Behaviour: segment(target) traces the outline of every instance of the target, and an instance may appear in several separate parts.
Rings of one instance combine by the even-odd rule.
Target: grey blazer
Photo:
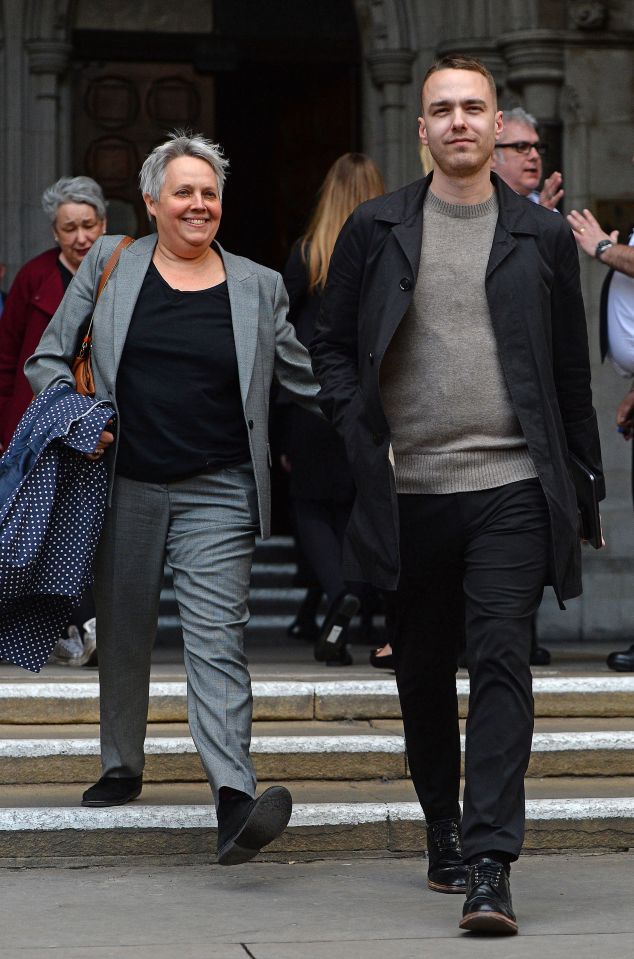
[[[268,437],[269,394],[273,376],[304,406],[314,412],[320,412],[316,399],[319,389],[313,376],[308,351],[297,341],[293,326],[287,321],[288,299],[280,274],[244,258],[229,253],[214,244],[224,263],[230,301],[242,400],[257,488],[261,536],[270,536],[270,477],[271,455]],[[25,373],[35,393],[61,383],[75,384],[70,368],[78,346],[79,335],[92,313],[99,280],[108,259],[121,237],[105,236],[96,241],[84,260],[45,332],[35,353],[25,364]],[[108,400],[117,408],[115,389],[118,368],[135,305],[157,241],[156,234],[138,240],[122,252],[119,263],[104,289],[94,312],[92,362],[97,398]],[[117,449],[107,457],[112,483]]]

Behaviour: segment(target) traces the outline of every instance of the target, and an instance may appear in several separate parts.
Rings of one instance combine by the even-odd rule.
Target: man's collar
[[[376,212],[374,219],[393,224],[401,223],[421,213],[427,191],[433,179],[433,171],[425,177],[416,181],[401,189],[387,195],[384,202]],[[511,233],[534,235],[538,233],[529,201],[512,191],[497,174],[491,172],[490,177],[497,194],[499,209],[498,220]]]

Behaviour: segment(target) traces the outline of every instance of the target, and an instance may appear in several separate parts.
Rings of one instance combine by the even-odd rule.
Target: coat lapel
[[[113,304],[114,354],[114,371],[118,368],[134,309],[157,242],[157,234],[152,234],[138,240],[130,247],[122,251],[118,265],[109,283],[115,281],[115,287]]]
[[[251,381],[256,353],[258,337],[259,305],[259,286],[257,274],[250,268],[249,261],[229,253],[216,244],[224,264],[231,310],[234,337],[242,402],[245,407]]]
[[[490,255],[486,272],[486,280],[492,274],[517,246],[515,235],[537,235],[537,230],[533,221],[527,214],[527,208],[530,213],[530,201],[519,196],[506,185],[496,174],[492,173],[491,178],[498,195],[499,212]]]

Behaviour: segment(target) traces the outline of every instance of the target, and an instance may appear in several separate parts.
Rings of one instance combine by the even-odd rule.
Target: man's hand
[[[103,456],[107,448],[114,442],[114,434],[106,430],[101,433],[95,452],[84,454],[86,458],[92,461],[97,461]]]
[[[579,247],[588,255],[594,257],[597,244],[602,240],[610,240],[616,244],[618,240],[618,231],[614,230],[611,234],[607,234],[601,227],[593,215],[587,208],[581,213],[573,209],[568,215],[567,219],[574,232],[575,238]]]
[[[539,204],[551,210],[555,209],[564,194],[562,186],[563,179],[562,175],[559,171],[555,171],[544,182],[539,198]]]
[[[617,428],[622,434],[625,440],[631,440],[634,436],[634,386],[625,397],[617,409],[616,420]]]

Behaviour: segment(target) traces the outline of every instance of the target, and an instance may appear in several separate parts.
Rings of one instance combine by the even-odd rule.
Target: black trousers
[[[349,518],[352,504],[348,502],[337,502],[329,500],[302,499],[293,498],[295,526],[299,544],[330,604],[346,589],[342,569],[342,554],[344,534]]]
[[[534,479],[487,490],[443,495],[399,495],[401,578],[392,606],[394,654],[410,772],[427,822],[459,816],[460,742],[456,685],[457,651],[464,641],[470,680],[470,699],[466,731],[465,786],[463,806],[463,849],[466,858],[492,850],[504,851],[512,860],[520,854],[524,833],[524,777],[529,760],[533,727],[532,681],[529,663],[532,619],[540,603],[549,565],[551,542],[548,508],[539,481]]]

